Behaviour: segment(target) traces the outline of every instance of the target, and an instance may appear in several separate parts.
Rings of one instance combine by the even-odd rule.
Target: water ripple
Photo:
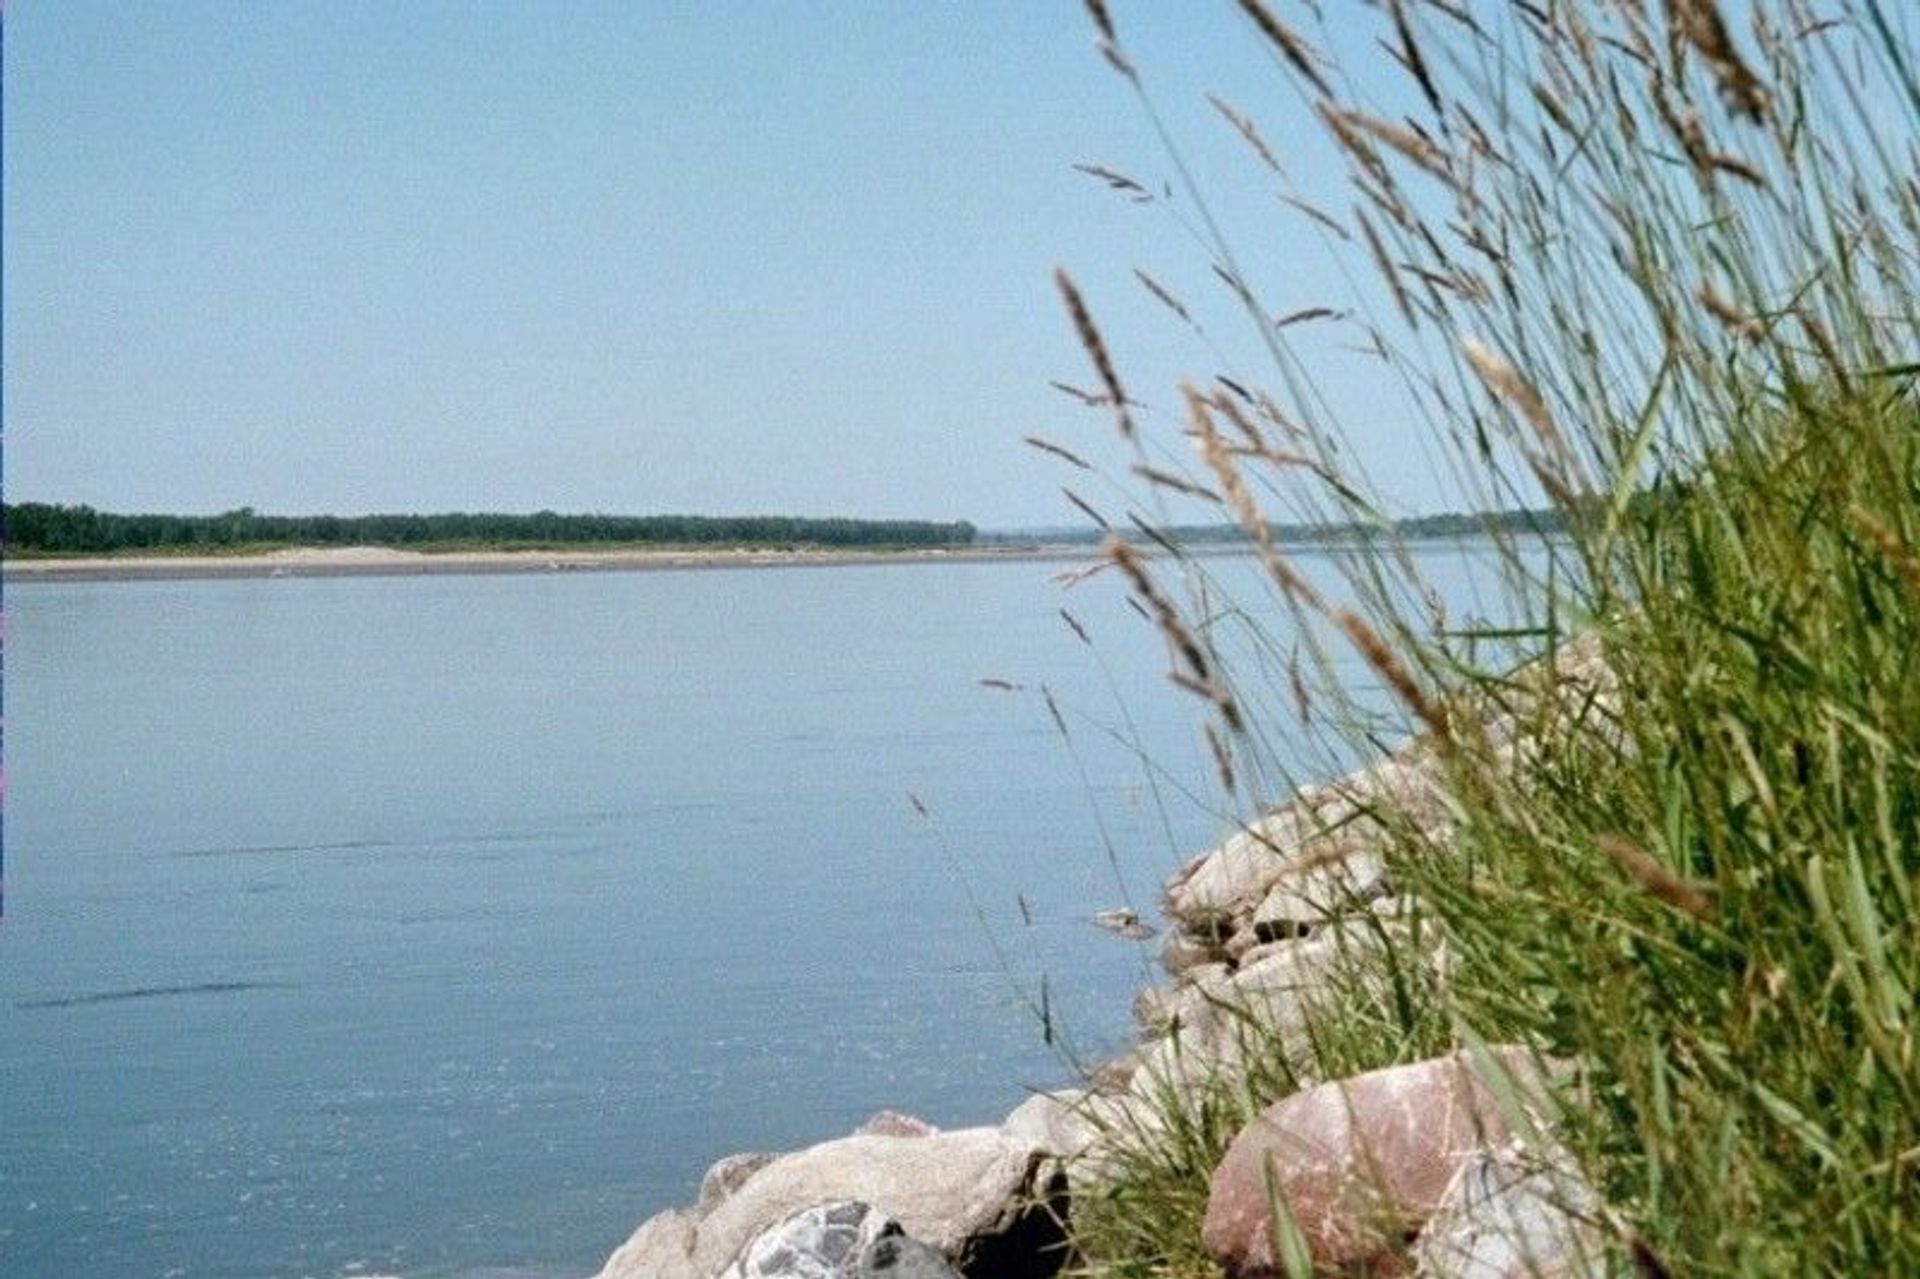
[[[269,989],[292,989],[291,983],[254,981],[220,981],[164,986],[148,986],[16,1002],[16,1010],[66,1008],[113,1002],[185,995],[233,993]]]

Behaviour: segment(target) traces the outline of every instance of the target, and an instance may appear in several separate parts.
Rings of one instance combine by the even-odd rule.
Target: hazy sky
[[[1112,337],[1133,391],[1164,405],[1179,374],[1263,376],[1247,333],[1214,332],[1219,352],[1189,339],[1131,278],[1137,264],[1231,321],[1181,198],[1133,206],[1071,168],[1103,162],[1159,188],[1175,176],[1134,98],[1097,55],[1078,0],[832,3],[174,2],[154,4],[13,0],[5,15],[5,477],[8,500],[71,501],[117,510],[537,510],[962,517],[990,527],[1075,522],[1057,488],[1069,473],[1019,442],[1034,433],[1107,457],[1110,424],[1047,387],[1092,379],[1050,282],[1056,264],[1073,269]],[[1324,251],[1200,95],[1214,87],[1261,120],[1302,189],[1326,188],[1338,172],[1298,123],[1300,101],[1227,0],[1113,5],[1127,45],[1275,308],[1319,303],[1331,277]],[[1325,381],[1393,468],[1393,403],[1329,355]],[[1405,499],[1427,505],[1416,459],[1402,459]],[[1379,19],[1353,5],[1357,48]]]

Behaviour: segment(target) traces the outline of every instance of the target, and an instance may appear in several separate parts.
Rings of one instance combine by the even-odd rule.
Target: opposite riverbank
[[[0,568],[6,582],[174,580],[188,579],[473,574],[551,572],[623,572],[726,568],[786,568],[938,562],[1079,561],[1097,556],[1097,548],[1065,545],[1010,546],[876,550],[750,548],[543,550],[423,552],[382,547],[296,548],[259,554],[220,556],[135,556],[7,559]]]

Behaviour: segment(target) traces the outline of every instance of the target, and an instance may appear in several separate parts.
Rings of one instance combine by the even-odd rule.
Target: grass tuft
[[[1251,38],[1273,56],[1275,135],[1313,128],[1349,163],[1346,191],[1296,191],[1245,111],[1212,98],[1282,202],[1348,266],[1355,296],[1292,309],[1265,306],[1208,211],[1206,187],[1175,154],[1210,266],[1272,363],[1265,379],[1237,368],[1184,386],[1183,444],[1199,446],[1207,484],[1176,476],[1130,408],[1105,343],[1064,272],[1058,287],[1122,428],[1139,453],[1153,511],[1192,499],[1241,526],[1272,596],[1232,602],[1160,522],[1137,520],[1158,555],[1115,536],[1107,550],[1171,645],[1177,678],[1213,707],[1208,742],[1226,793],[1251,819],[1288,802],[1295,773],[1334,774],[1396,742],[1442,783],[1438,814],[1388,797],[1365,806],[1366,840],[1409,907],[1335,930],[1367,937],[1297,1017],[1241,1008],[1229,1054],[1131,1089],[1144,1105],[1100,1107],[1108,1163],[1076,1193],[1072,1234],[1083,1274],[1140,1277],[1214,1274],[1198,1240],[1208,1177],[1234,1131],[1268,1102],[1317,1081],[1471,1046],[1516,1043],[1565,1066],[1555,1134],[1601,1197],[1618,1256],[1653,1274],[1920,1273],[1920,554],[1920,185],[1913,177],[1920,85],[1912,15],[1881,0],[1834,0],[1816,19],[1794,0],[1757,0],[1729,11],[1709,0],[1614,6],[1440,3],[1307,7],[1319,30],[1288,27],[1264,4],[1241,0]],[[1307,319],[1344,332],[1399,382],[1448,490],[1485,517],[1506,619],[1450,625],[1293,341]],[[1333,557],[1338,581],[1311,580],[1268,533],[1281,518],[1379,530]],[[1364,16],[1380,28],[1365,101],[1335,57]],[[1185,328],[1220,333],[1201,308],[1135,270]],[[1550,508],[1540,532],[1499,513]],[[1156,113],[1131,49],[1129,87]]]

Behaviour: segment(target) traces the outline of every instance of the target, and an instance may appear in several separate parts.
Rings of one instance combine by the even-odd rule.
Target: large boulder
[[[756,1169],[704,1212],[671,1211],[648,1221],[605,1263],[599,1279],[715,1279],[764,1231],[797,1212],[834,1200],[865,1203],[899,1222],[907,1234],[937,1250],[969,1275],[1052,1275],[1061,1261],[1057,1170],[1047,1150],[990,1126],[918,1136],[854,1135],[780,1157]]]
[[[1462,1054],[1372,1072],[1305,1090],[1270,1106],[1236,1137],[1213,1176],[1202,1241],[1230,1277],[1265,1279],[1285,1269],[1272,1205],[1281,1203],[1316,1269],[1339,1270],[1391,1264],[1436,1209],[1461,1165],[1477,1151],[1509,1141],[1513,1131],[1496,1097],[1515,1092],[1489,1085],[1497,1077],[1529,1093],[1540,1079],[1530,1056],[1516,1048],[1498,1051],[1480,1064]]]

